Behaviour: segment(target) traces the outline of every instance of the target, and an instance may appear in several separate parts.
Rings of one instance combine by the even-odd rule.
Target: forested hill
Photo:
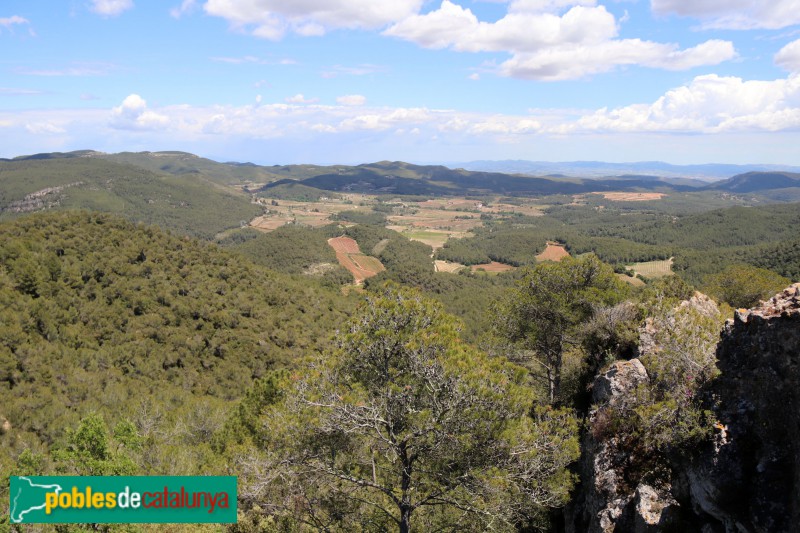
[[[223,230],[239,226],[262,212],[261,208],[251,203],[249,196],[229,188],[225,190],[212,181],[198,174],[172,176],[125,163],[117,163],[99,158],[90,153],[80,156],[69,154],[44,154],[24,159],[0,162],[0,221],[29,212],[78,208],[120,214],[134,221],[140,221],[209,240]]]
[[[205,191],[191,191],[194,196],[217,195],[209,203],[225,200],[231,217],[245,209],[241,205],[233,209],[231,194],[235,197],[238,189],[256,193],[270,193],[274,188],[301,187],[308,193],[319,195],[329,191],[387,194],[445,196],[499,194],[511,196],[532,196],[617,191],[685,192],[706,190],[736,193],[754,193],[800,187],[800,174],[778,171],[745,173],[708,185],[696,180],[638,173],[629,171],[614,174],[609,167],[609,175],[588,177],[576,166],[572,175],[546,174],[536,176],[477,170],[454,169],[439,165],[419,165],[396,161],[383,161],[358,165],[332,165],[326,166],[299,164],[263,166],[251,163],[219,162],[181,151],[104,153],[88,150],[45,153],[0,160],[0,171],[23,169],[26,176],[35,176],[35,183],[44,184],[40,189],[24,191],[26,195],[35,193],[43,188],[65,185],[44,179],[55,174],[76,176],[84,172],[112,173],[118,179],[134,174],[143,184],[140,190],[124,191],[120,182],[114,194],[131,203],[133,197],[154,193],[146,199],[170,197],[186,203],[186,187],[203,187]],[[96,209],[98,205],[107,207],[110,201],[100,192],[109,190],[109,183],[91,184],[100,199],[81,193],[71,206]],[[154,177],[162,179],[171,176],[170,190],[164,190],[164,183],[154,184]],[[144,219],[150,222],[169,225],[171,221]],[[6,202],[24,200],[19,197],[10,197]],[[137,205],[136,212],[143,212],[142,205]],[[226,190],[229,198],[221,197]]]
[[[748,173],[740,174],[713,184],[707,187],[712,190],[720,190],[738,193],[744,193],[768,190],[791,188],[800,187],[800,174],[784,172],[750,172]]]
[[[349,314],[350,300],[306,277],[301,280],[269,271],[210,245],[103,214],[70,212],[31,215],[0,225],[0,359],[0,412],[25,438],[7,445],[35,447],[55,441],[89,412],[100,412],[110,420],[133,416],[140,410],[157,409],[168,428],[194,416],[211,417],[211,407],[228,405],[270,369],[292,366],[299,357],[313,354],[328,344],[338,324]]]
[[[328,191],[349,191],[378,194],[431,195],[451,196],[455,195],[492,193],[497,194],[527,196],[558,194],[576,194],[600,191],[636,190],[657,190],[688,191],[694,188],[651,177],[635,177],[600,179],[585,179],[558,177],[530,177],[491,172],[474,172],[461,169],[452,169],[442,166],[422,166],[399,162],[381,162],[351,167],[339,167],[295,182],[300,184]],[[262,190],[268,190],[272,185],[268,184]]]

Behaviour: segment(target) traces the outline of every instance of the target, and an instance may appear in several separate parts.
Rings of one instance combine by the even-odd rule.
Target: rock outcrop
[[[632,478],[627,470],[635,459],[625,455],[632,453],[613,431],[596,431],[606,422],[602,419],[608,409],[622,407],[636,388],[648,382],[647,371],[639,360],[619,361],[595,380],[593,391],[594,408],[590,414],[590,428],[583,440],[583,454],[580,466],[581,484],[572,504],[565,511],[565,531],[570,532],[608,533],[614,532],[701,531],[705,533],[779,533],[800,531],[800,284],[796,284],[761,305],[749,310],[739,310],[723,329],[716,351],[720,375],[701,392],[717,420],[713,441],[697,449],[684,450],[669,459],[659,479]],[[642,329],[642,349],[659,350],[651,341],[656,338],[649,324]],[[687,303],[701,311],[714,303],[697,295]]]
[[[756,308],[737,311],[734,318],[726,323],[717,352],[720,375],[715,381],[712,388],[717,404],[715,414],[724,430],[722,441],[697,459],[688,471],[692,500],[697,510],[717,519],[727,531],[747,531],[771,533],[800,531],[800,284],[796,284]]]

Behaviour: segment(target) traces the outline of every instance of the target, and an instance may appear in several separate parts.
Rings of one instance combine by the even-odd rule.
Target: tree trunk
[[[411,528],[410,519],[412,510],[410,506],[401,506],[401,518],[399,526],[399,533],[411,533]]]

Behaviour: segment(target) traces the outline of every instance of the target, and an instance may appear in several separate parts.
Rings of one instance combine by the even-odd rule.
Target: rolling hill
[[[120,214],[131,220],[153,224],[185,234],[210,239],[223,230],[239,226],[261,213],[262,209],[252,203],[246,194],[221,186],[198,174],[174,175],[158,173],[131,164],[114,162],[98,157],[92,151],[67,154],[44,154],[0,162],[0,219],[8,219],[28,212],[69,209],[83,209]]]
[[[800,187],[800,173],[778,172],[747,172],[749,173],[739,174],[728,179],[717,182],[707,188],[713,190],[728,191],[734,193],[747,193]]]

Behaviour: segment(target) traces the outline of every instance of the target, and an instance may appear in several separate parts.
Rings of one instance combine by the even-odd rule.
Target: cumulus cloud
[[[796,0],[650,0],[653,11],[659,14],[675,14],[681,16],[696,18],[702,21],[703,27],[710,28],[743,30],[752,29],[779,29],[800,23],[800,3]]]
[[[502,75],[539,80],[556,80],[573,79],[611,70],[622,65],[636,65],[673,70],[682,70],[705,65],[712,65],[734,58],[736,54],[733,44],[727,41],[711,40],[691,48],[681,50],[677,44],[659,43],[637,39],[618,39],[618,24],[614,16],[603,6],[596,6],[593,1],[567,0],[518,0],[511,2],[507,15],[494,22],[481,22],[471,10],[447,0],[443,0],[439,9],[424,14],[411,16],[385,30],[384,34],[408,40],[424,47],[437,49],[446,48],[467,52],[508,52],[512,57],[501,64],[499,71]]]
[[[91,0],[91,4],[90,9],[96,13],[105,16],[116,16],[127,10],[128,10],[134,7],[133,0]]]
[[[208,14],[226,19],[234,29],[250,32],[254,36],[271,40],[280,40],[288,31],[306,36],[322,35],[329,30],[342,28],[351,29],[375,29],[400,20],[417,12],[424,0],[309,0],[289,2],[282,0],[208,0],[203,7]]]
[[[626,39],[600,43],[593,45],[574,45],[548,48],[538,52],[517,54],[500,65],[500,73],[506,76],[528,79],[551,81],[580,78],[585,76],[609,71],[619,66],[630,65],[637,65],[668,70],[684,70],[699,66],[718,63],[735,57],[736,53],[732,44],[726,41],[712,40],[692,48],[681,50],[675,45],[657,43],[635,39]]]
[[[366,97],[362,95],[355,95],[344,95],[337,98],[336,100],[340,105],[351,106],[363,106],[366,102]]]
[[[574,124],[565,129],[575,131],[642,132],[658,131],[665,132],[716,133],[731,131],[776,131],[800,128],[800,75],[793,75],[788,78],[771,81],[743,80],[737,77],[723,77],[713,74],[696,77],[690,84],[670,90],[652,104],[637,104],[611,110],[603,109],[582,117]]]
[[[165,128],[169,124],[169,119],[167,116],[148,110],[146,101],[137,94],[132,94],[125,98],[121,105],[112,109],[110,124],[114,129],[133,130],[156,130]]]
[[[783,47],[775,56],[774,60],[777,65],[791,72],[800,72],[800,40],[796,40]]]

